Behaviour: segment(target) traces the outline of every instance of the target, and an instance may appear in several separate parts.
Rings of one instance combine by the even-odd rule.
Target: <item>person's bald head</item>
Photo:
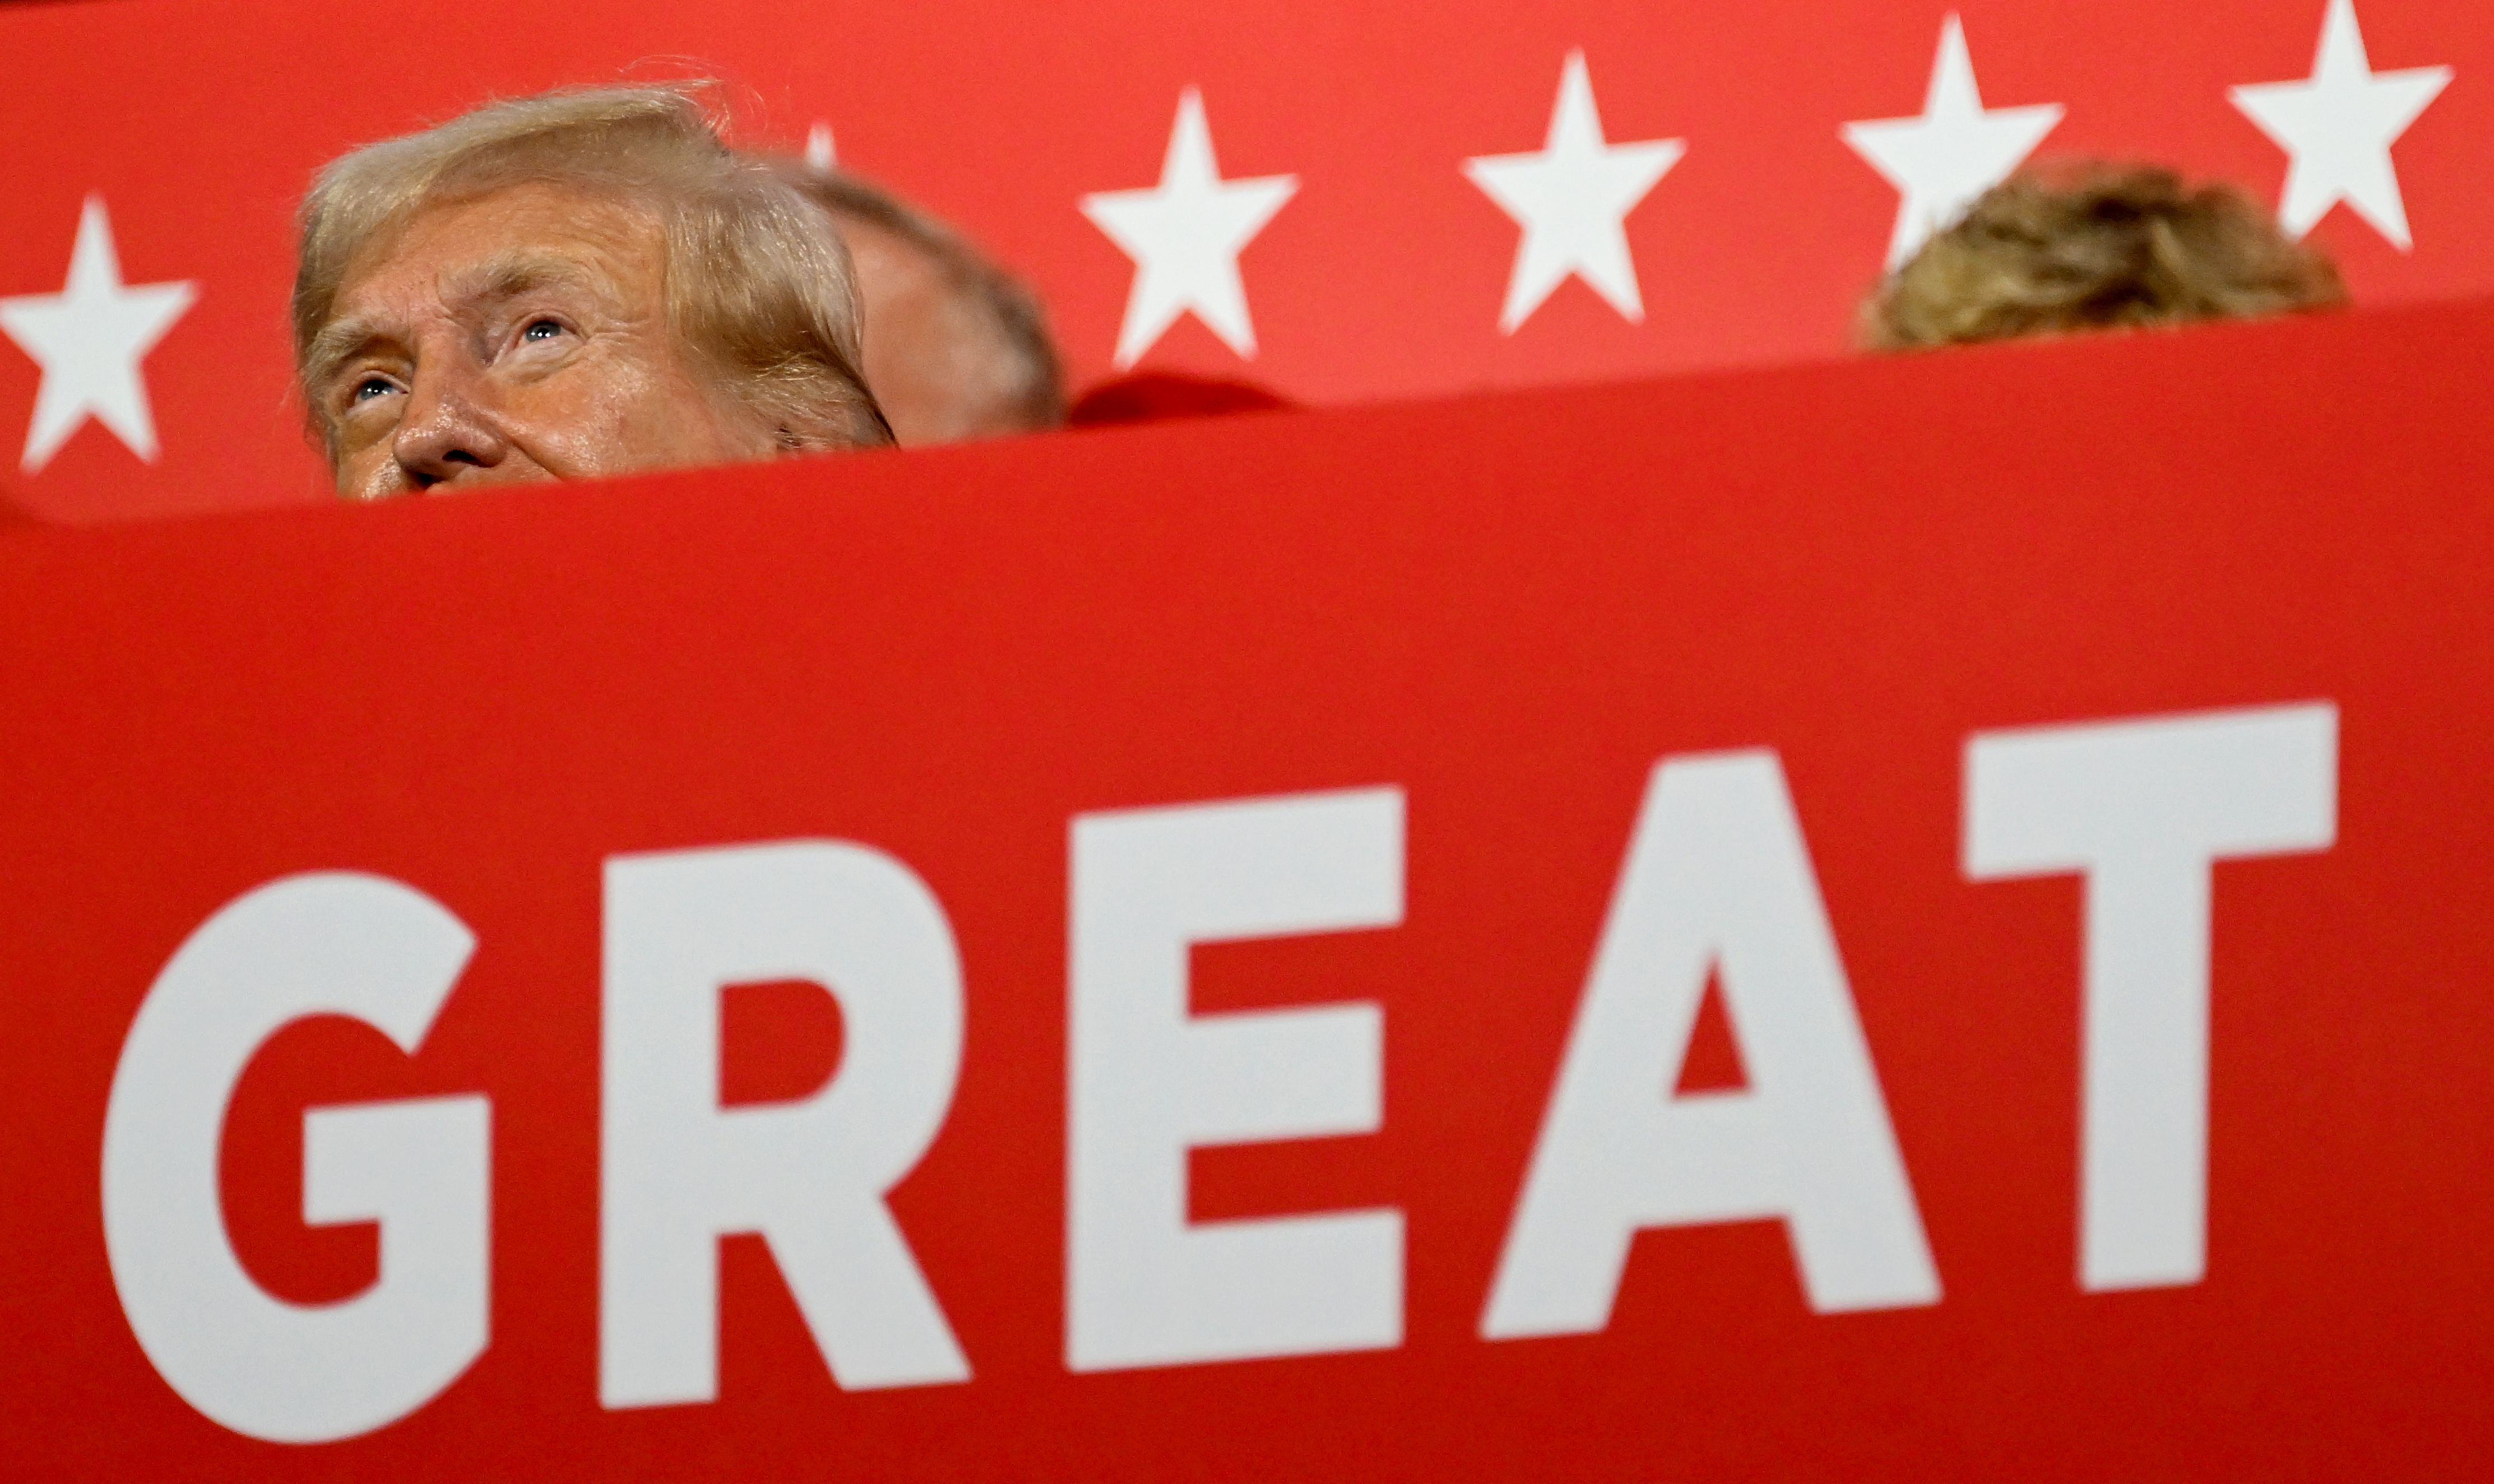
[[[941,443],[1053,428],[1064,422],[1065,405],[1059,363],[1039,306],[1027,291],[956,232],[881,189],[850,175],[791,161],[786,174],[832,216],[854,260],[865,318],[864,374],[902,445]]]

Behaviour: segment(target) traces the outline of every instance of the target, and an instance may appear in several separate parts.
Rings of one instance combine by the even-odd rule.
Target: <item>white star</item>
[[[836,154],[833,129],[827,120],[816,119],[810,127],[802,156],[806,165],[816,172],[829,173],[836,167]]]
[[[1182,93],[1158,187],[1089,194],[1080,202],[1081,211],[1137,264],[1114,358],[1119,369],[1132,366],[1182,314],[1191,311],[1241,357],[1253,357],[1257,348],[1236,257],[1298,189],[1295,175],[1224,181],[1220,178],[1201,95],[1193,86]]]
[[[2060,105],[2045,105],[1987,110],[1982,104],[1961,19],[1953,13],[1945,20],[1923,114],[1919,117],[1848,123],[1840,131],[1845,141],[1902,195],[1887,260],[1890,270],[1903,265],[1933,235],[1952,227],[1982,195],[2008,177],[2064,116]]]
[[[2376,74],[2371,69],[2352,0],[2330,0],[2311,78],[2303,81],[2238,86],[2229,90],[2233,103],[2291,157],[2279,214],[2283,227],[2299,240],[2342,199],[2403,252],[2413,248],[2412,235],[2390,152],[2392,145],[2451,80],[2450,67],[2432,67]]]
[[[139,458],[152,463],[159,449],[139,362],[197,298],[195,285],[186,282],[124,287],[104,200],[92,195],[85,200],[63,292],[0,299],[0,329],[43,368],[20,467],[29,474],[40,471],[90,414],[106,425]]]
[[[1580,278],[1629,322],[1643,322],[1640,288],[1624,228],[1625,218],[1686,153],[1685,141],[1676,139],[1606,144],[1583,53],[1579,48],[1566,57],[1543,151],[1471,158],[1463,172],[1523,228],[1500,321],[1503,332],[1513,333],[1571,273]]]

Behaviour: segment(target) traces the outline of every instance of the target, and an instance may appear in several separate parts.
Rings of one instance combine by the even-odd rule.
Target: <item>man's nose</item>
[[[486,478],[511,455],[511,447],[489,395],[476,377],[460,368],[442,370],[428,367],[416,375],[393,442],[393,456],[411,486],[420,491],[447,483],[468,483]]]

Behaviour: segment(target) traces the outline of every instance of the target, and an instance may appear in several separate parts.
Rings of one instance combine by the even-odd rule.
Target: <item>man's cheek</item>
[[[628,471],[636,463],[631,452],[637,425],[629,406],[620,406],[606,390],[560,376],[512,398],[507,432],[513,474],[519,477],[593,478]]]
[[[682,461],[675,446],[683,435],[684,409],[663,379],[634,358],[618,357],[582,368],[571,389],[574,400],[570,427],[579,444],[578,457],[596,463],[598,473],[624,473]]]
[[[337,485],[341,494],[363,498],[373,498],[396,492],[404,483],[404,478],[386,441],[372,441],[360,447],[350,446],[343,452],[338,467]]]

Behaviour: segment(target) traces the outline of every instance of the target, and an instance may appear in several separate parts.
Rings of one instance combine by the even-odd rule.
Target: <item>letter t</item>
[[[1980,881],[2080,872],[2085,874],[2080,1278],[2089,1291],[2193,1285],[2205,1271],[2212,862],[2325,850],[2335,841],[2337,710],[2317,704],[1976,734],[1967,742],[1963,858],[1967,877]]]

